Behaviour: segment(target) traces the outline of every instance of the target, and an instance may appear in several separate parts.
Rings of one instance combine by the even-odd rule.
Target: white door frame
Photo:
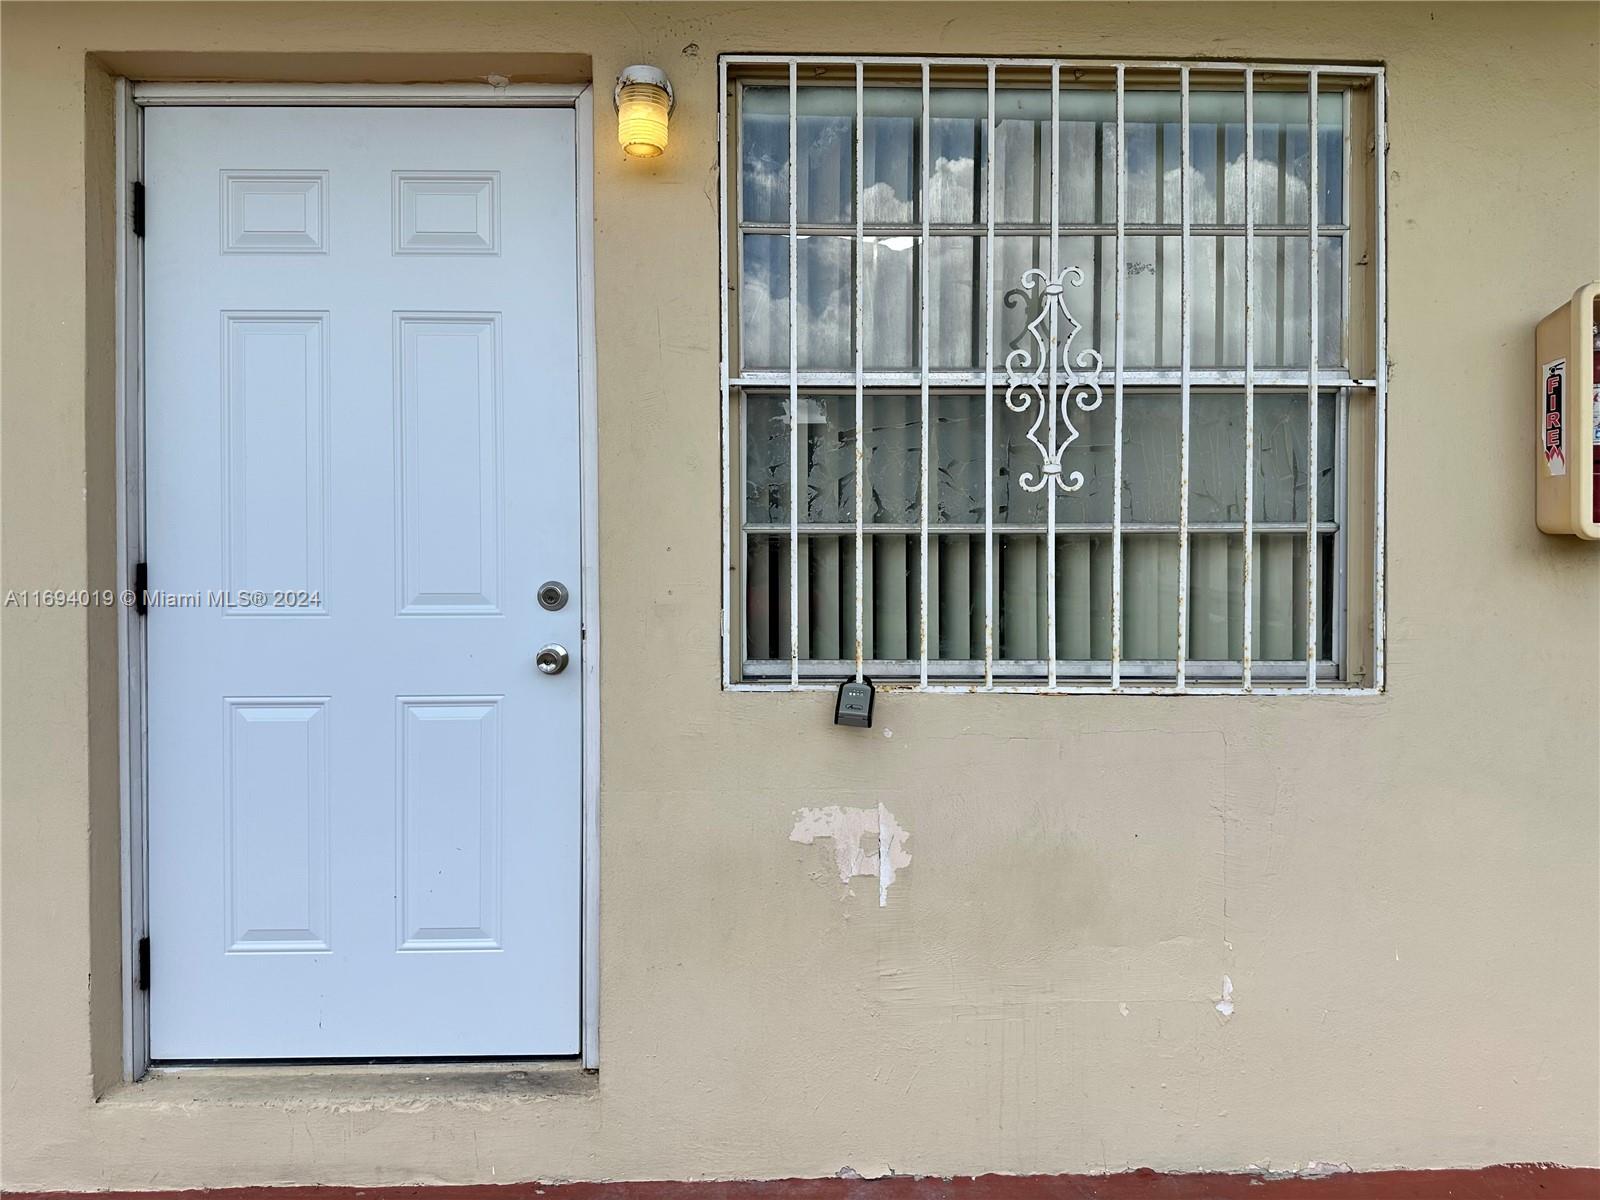
[[[146,83],[120,79],[116,83],[117,189],[117,352],[118,588],[132,589],[134,565],[144,560],[143,244],[132,223],[133,184],[143,182],[142,109],[158,105],[521,107],[568,108],[574,110],[577,218],[582,592],[582,745],[581,1060],[586,1069],[599,1065],[599,638],[596,342],[594,329],[592,89],[590,85]],[[140,940],[148,935],[148,871],[145,696],[146,669],[145,623],[129,603],[118,604],[119,653],[124,1077],[140,1079],[149,1068],[149,993],[140,987]]]

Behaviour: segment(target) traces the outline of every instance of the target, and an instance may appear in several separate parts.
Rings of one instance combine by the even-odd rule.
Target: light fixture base
[[[618,75],[613,93],[614,107],[620,110],[620,101],[622,89],[629,84],[645,84],[662,89],[667,94],[669,116],[675,107],[675,97],[668,77],[661,69],[645,64],[636,64],[624,68]]]

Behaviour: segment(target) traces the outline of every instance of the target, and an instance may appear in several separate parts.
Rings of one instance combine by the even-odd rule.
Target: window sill
[[[575,1059],[480,1063],[443,1063],[218,1065],[152,1068],[141,1081],[117,1084],[99,1098],[102,1105],[115,1108],[189,1109],[215,1106],[295,1110],[328,1109],[356,1111],[413,1110],[439,1105],[488,1109],[558,1099],[581,1100],[598,1096],[599,1078]]]

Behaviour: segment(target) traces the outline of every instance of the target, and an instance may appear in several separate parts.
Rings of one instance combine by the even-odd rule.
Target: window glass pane
[[[1191,235],[1191,269],[1193,273],[1191,288],[1191,362],[1194,367],[1242,366],[1244,359],[1245,290],[1244,285],[1244,239],[1240,237],[1205,237]]]
[[[1306,647],[1306,565],[1304,533],[1258,533],[1252,553],[1253,659],[1257,666],[1270,663],[1295,664],[1295,678],[1302,678]],[[1319,536],[1318,619],[1318,660],[1331,660],[1335,592],[1334,535],[1326,532]],[[1242,654],[1242,645],[1233,653]]]
[[[915,659],[918,647],[920,398],[905,394],[868,396],[868,523],[908,527],[905,533],[867,535],[868,655]],[[1126,398],[1125,491],[1157,502],[1125,505],[1125,647],[1128,660],[1158,660],[1175,654],[1176,536],[1138,531],[1138,522],[1176,523],[1177,397],[1134,393]],[[1067,663],[1108,655],[1110,542],[1104,533],[1074,533],[1072,524],[1109,519],[1111,410],[1083,414],[1083,435],[1067,453],[1066,465],[1087,475],[1083,491],[1059,498],[1057,554],[1058,658]],[[769,393],[748,398],[745,470],[751,655],[786,658],[788,631],[788,397]],[[1039,453],[1025,438],[1032,415],[1007,412],[997,424],[997,578],[1003,658],[1037,660],[1047,653],[1047,545],[1042,530],[1043,495],[1015,487],[1017,475],[1038,465]],[[1206,663],[1242,654],[1242,539],[1237,531],[1190,533],[1189,659]],[[1196,392],[1191,398],[1191,523],[1238,521],[1242,497],[1243,406],[1240,394]],[[932,395],[933,526],[982,525],[983,424],[980,395]],[[827,659],[854,657],[854,546],[852,533],[805,533],[802,525],[802,655]],[[1257,532],[1253,562],[1256,661],[1294,662],[1304,655],[1304,534],[1298,530]],[[799,409],[807,503],[804,521],[848,525],[853,519],[853,396],[802,396]],[[930,656],[981,655],[983,578],[981,534],[935,534],[930,538]],[[1257,395],[1257,521],[1299,524],[1304,520],[1304,396],[1271,391]],[[1337,392],[1328,392],[1320,406],[1321,518],[1332,522]],[[1325,652],[1333,623],[1332,534],[1324,534],[1320,608]]]
[[[1092,392],[1075,391],[1069,404],[1064,387],[1058,384],[1056,446],[1065,445],[1061,462],[1063,474],[1070,478],[1075,471],[1083,476],[1083,484],[1072,493],[1053,487],[1058,524],[1109,523],[1112,517],[1114,413],[1110,379],[1103,379],[1100,400],[1095,406]],[[996,388],[996,445],[995,484],[996,524],[1044,525],[1047,517],[1045,506],[1052,489],[1029,490],[1024,484],[1035,485],[1040,480],[1046,450],[1050,446],[1049,409],[1035,432],[1032,426],[1039,417],[1040,404],[1023,389],[1012,391],[1012,402],[1023,408],[1013,412],[1002,389]],[[1078,435],[1071,439],[1061,413],[1064,409]],[[1094,406],[1085,412],[1079,399]],[[1029,439],[1031,431],[1041,445]]]
[[[854,600],[853,535],[829,534],[810,534],[802,538],[801,551],[806,560],[804,581],[806,585],[803,613],[804,656],[816,660],[854,659]]]
[[[1107,379],[1098,407],[1086,412],[1080,407],[1079,400],[1092,401],[1092,393],[1076,391],[1067,414],[1078,435],[1063,452],[1063,473],[1069,480],[1075,472],[1083,475],[1083,484],[1073,492],[1055,492],[1058,523],[1110,523],[1113,514],[1115,413],[1112,392]],[[1065,428],[1058,431],[1058,444],[1066,440]]]
[[[1129,92],[1125,96],[1125,115],[1124,134],[1126,161],[1125,193],[1127,206],[1126,223],[1131,225],[1157,223],[1167,218],[1162,205],[1165,192],[1160,182],[1173,147],[1165,135],[1166,126],[1158,119],[1159,97]]]
[[[987,92],[979,89],[933,89],[930,94],[931,121],[930,132],[929,215],[930,222],[979,223],[984,219],[982,170],[986,154],[984,136],[987,114]]]
[[[1303,523],[1306,519],[1306,468],[1308,464],[1306,433],[1306,398],[1304,392],[1256,392],[1255,397],[1255,417],[1256,477],[1254,485],[1255,521]],[[1335,451],[1338,393],[1329,391],[1319,395],[1318,490],[1319,522],[1337,519],[1334,507],[1334,477],[1338,466]]]
[[[853,87],[807,86],[799,87],[796,138],[800,153],[796,200],[797,220],[804,225],[828,224],[847,225],[854,222],[854,129],[855,95]],[[740,123],[742,221],[788,224],[788,87],[746,87]],[[914,118],[905,137],[895,133],[907,124],[905,118],[880,118],[875,122],[869,116],[865,149],[869,203],[864,210],[869,221],[882,218],[872,205],[874,182],[904,189],[914,176],[915,160],[907,158]],[[880,93],[868,90],[869,109],[872,97]],[[915,195],[914,189],[901,193],[908,198]]]
[[[1001,659],[1034,660],[1045,658],[1047,636],[1045,590],[1046,568],[1044,538],[1036,534],[997,534],[998,655]]]
[[[1128,367],[1178,367],[1181,362],[1181,236],[1129,235],[1125,244],[1125,352]],[[1244,237],[1190,235],[1191,365],[1196,368],[1242,368],[1244,360]],[[1254,363],[1259,368],[1302,367],[1306,364],[1309,303],[1306,238],[1261,234],[1254,239]],[[1320,238],[1319,289],[1320,364],[1331,368],[1343,365],[1343,244],[1341,236]],[[1091,303],[1083,305],[1086,323],[1108,364],[1114,359],[1115,332],[1099,315],[1114,306],[1114,238],[1101,237],[1092,255],[1077,250],[1075,259],[1096,264],[1101,285]],[[1062,237],[1064,263],[1069,243],[1089,241]]]
[[[801,523],[845,523],[854,521],[854,489],[855,401],[852,395],[802,393],[799,398],[800,468],[807,501]],[[784,393],[756,393],[745,401],[745,484],[747,524],[787,523],[789,468],[789,396]]]
[[[1106,363],[1114,359],[1115,265],[1115,236],[1099,237],[1080,235],[1060,235],[1058,239],[1058,271],[1077,266],[1082,278],[1068,276],[1063,294],[1068,312],[1080,328],[1074,333],[1064,321],[1058,321],[1058,335],[1064,342],[1063,354],[1070,353],[1075,366],[1082,366],[1077,359],[1086,351],[1097,351]]]
[[[1127,238],[1127,365],[1174,367],[1179,363],[1179,238],[1143,235]],[[1243,240],[1195,236],[1191,239],[1192,363],[1198,368],[1243,365]],[[1304,238],[1260,235],[1256,238],[1256,363],[1268,368],[1304,366],[1308,303]],[[1190,96],[1194,223],[1235,222],[1242,216],[1242,94],[1198,91]],[[938,220],[981,222],[984,93],[975,89],[938,89],[933,93],[935,150],[931,216]],[[800,92],[809,132],[802,161],[803,220],[850,222],[853,89],[811,87]],[[1128,97],[1129,220],[1136,222],[1178,221],[1177,96],[1172,92],[1131,92]],[[868,88],[875,156],[868,170],[867,220],[916,222],[919,88]],[[962,239],[936,242],[930,281],[932,367],[976,368],[981,358],[981,241]],[[868,368],[912,368],[919,342],[913,241],[883,237],[868,245]],[[1001,220],[1047,220],[1048,138],[1048,93],[1007,90],[996,98],[1003,125],[995,143],[1002,165]],[[1305,220],[1304,92],[1257,95],[1257,218],[1264,223]],[[1063,222],[1115,219],[1106,183],[1114,166],[1114,125],[1107,153],[1105,93],[1063,91]],[[849,252],[841,244],[801,245],[802,367],[850,367]],[[787,89],[749,88],[743,177],[747,219],[787,220],[786,163],[774,148],[773,122],[781,124],[786,155]],[[783,297],[787,261],[782,244],[745,238],[746,365],[786,365],[786,314],[765,310]],[[1094,285],[1073,298],[1086,338],[1112,360],[1114,332],[1102,318],[1114,290],[1114,239],[1062,235],[1060,265],[1082,265]],[[997,244],[996,279],[1000,342],[1014,349],[1031,312],[1018,293],[1022,271],[1048,265],[1048,238],[1012,237]],[[1320,360],[1325,367],[1343,364],[1343,243],[1334,235],[1320,240]],[[1322,95],[1324,221],[1342,217],[1342,95]]]
[[[1191,394],[1190,449],[1190,523],[1243,522],[1244,405],[1242,392],[1196,391]],[[1259,522],[1301,522],[1305,521],[1306,405],[1304,392],[1259,391],[1255,392],[1255,519]],[[1335,452],[1338,392],[1323,391],[1319,401],[1319,521],[1334,521],[1334,483],[1338,466]],[[1146,404],[1141,393],[1138,404],[1125,400],[1130,454],[1133,441],[1149,436],[1166,441],[1167,435],[1158,429],[1169,419],[1176,421],[1176,409]],[[1144,422],[1152,423],[1152,430],[1138,428]],[[1171,440],[1172,454],[1177,454],[1176,440]]]
[[[1200,533],[1191,536],[1189,574],[1189,639],[1186,656],[1191,661],[1240,660],[1243,652],[1243,534]],[[1269,533],[1255,536],[1252,554],[1252,648],[1254,663],[1302,663],[1305,655],[1305,536],[1300,533]],[[1322,556],[1318,591],[1319,659],[1330,659],[1334,594],[1332,534],[1324,534],[1319,540]]]
[[[854,239],[841,236],[801,236],[798,243],[799,293],[799,353],[801,369],[845,369],[853,366],[853,263]]]
[[[1254,291],[1256,296],[1254,342],[1255,364],[1264,367],[1304,367],[1308,360],[1309,300],[1309,267],[1306,237],[1258,237],[1254,244]],[[1342,239],[1338,236],[1319,238],[1319,364],[1335,367],[1343,363],[1343,274]]]
[[[1115,238],[1064,234],[1058,238],[1058,271],[1076,266],[1083,272],[1081,282],[1069,277],[1064,295],[1067,311],[1081,327],[1072,336],[1070,351],[1074,358],[1086,350],[1099,351],[1105,364],[1112,362],[1115,260]],[[1049,270],[1049,237],[997,236],[994,270],[995,369],[1002,370],[1010,353],[1026,350],[1031,365],[1036,347],[1026,327],[1041,312],[1042,294],[1039,286],[1025,287],[1022,278],[1031,269]],[[971,365],[982,366],[982,313],[975,323],[979,340]],[[1066,322],[1058,318],[1058,336],[1065,340],[1070,332]]]
[[[1256,223],[1269,225],[1306,225],[1308,217],[1306,198],[1309,181],[1309,162],[1307,146],[1307,97],[1302,93],[1261,93],[1254,100],[1255,111],[1253,181]]]
[[[930,411],[933,421],[930,436],[932,510],[929,523],[983,526],[984,520],[985,427],[982,396],[934,393],[930,397]]]
[[[1039,481],[1045,453],[1028,438],[1039,411],[1035,401],[1022,412],[1011,411],[997,389],[995,490],[996,524],[1045,525],[1048,489],[1028,490]],[[1062,451],[1063,474],[1082,473],[1083,485],[1071,493],[1055,488],[1058,524],[1111,521],[1113,411],[1108,388],[1100,408],[1086,414],[1073,405],[1070,418],[1079,435]],[[1048,448],[1050,437],[1047,419],[1036,432],[1039,442]],[[1058,446],[1067,440],[1067,430],[1058,418],[1056,435]],[[1024,403],[1026,398],[1018,392],[1017,403]],[[1058,412],[1063,398],[1058,391]]]
[[[867,658],[901,660],[919,658],[922,653],[922,552],[920,534],[908,531],[922,521],[922,396],[907,394],[873,394],[866,398],[866,437],[861,441],[866,455],[867,500],[863,510],[867,529],[864,566],[867,587],[862,599]],[[902,531],[885,531],[882,526],[902,526]]]
[[[866,117],[863,143],[863,213],[866,224],[913,224],[921,219],[916,205],[920,184],[920,89],[868,87],[863,98]]]
[[[751,525],[786,524],[788,520],[789,466],[789,425],[786,414],[787,396],[776,394],[756,394],[745,396],[743,407],[745,451],[743,468],[746,522]]]
[[[1319,119],[1318,164],[1321,195],[1320,222],[1324,224],[1343,224],[1346,219],[1344,209],[1344,95],[1338,93],[1329,95],[1319,94]]]
[[[1344,266],[1343,255],[1344,241],[1341,236],[1319,238],[1320,255],[1319,267],[1319,366],[1343,366],[1348,360],[1344,345]]]
[[[1007,356],[1018,350],[1032,351],[1033,344],[1026,327],[1041,312],[1041,298],[1038,289],[1028,290],[1022,286],[1022,277],[1031,267],[1048,265],[1049,241],[1046,237],[1022,236],[997,236],[995,249],[993,317],[995,322],[994,357],[996,370],[1003,369]]]
[[[1303,661],[1305,653],[1305,537],[1299,533],[1269,533],[1256,536],[1252,553],[1253,654],[1256,663],[1279,661]]]
[[[799,168],[796,204],[799,224],[851,224],[854,220],[854,128],[855,96],[854,87],[812,86],[799,88],[796,137],[799,154]]]
[[[740,241],[741,284],[738,299],[741,361],[744,367],[754,369],[787,367],[789,355],[789,287],[788,239],[781,235],[745,234]]]
[[[1062,534],[1056,540],[1056,622],[1055,651],[1057,660],[1070,663],[1110,657],[1111,538],[1104,534]],[[1047,538],[1038,534],[1013,534],[998,536],[997,586],[999,615],[998,657],[1003,660],[1040,661],[1049,656],[1048,555]]]
[[[933,369],[968,369],[982,366],[984,352],[982,283],[984,278],[983,239],[954,236],[932,237],[929,280],[930,364]]]
[[[1063,535],[1057,538],[1057,658],[1067,663],[1110,659],[1112,561],[1112,540],[1108,533]],[[1110,672],[1108,667],[1096,673],[1102,678]]]
[[[1257,223],[1306,226],[1309,215],[1307,196],[1309,188],[1308,99],[1306,91],[1292,92],[1257,92],[1254,99],[1255,130],[1254,189]],[[1319,181],[1322,193],[1319,222],[1330,224],[1343,223],[1343,98],[1341,93],[1319,91],[1318,103],[1319,151]]]
[[[1243,533],[1195,533],[1190,536],[1189,658],[1196,660],[1236,659],[1242,655],[1243,605]],[[1190,524],[1242,521],[1243,395],[1196,393],[1191,398],[1190,459]],[[1305,534],[1297,531],[1256,534],[1253,556],[1254,655],[1257,660],[1304,658]],[[1305,521],[1305,395],[1258,392],[1256,399],[1256,520],[1299,524]],[[1337,421],[1337,393],[1326,392],[1319,403],[1319,523],[1333,522],[1339,518],[1333,507],[1335,474],[1334,439]],[[1320,585],[1319,612],[1331,631],[1332,580],[1330,556]],[[1325,637],[1321,644],[1325,658],[1330,646]],[[1331,550],[1332,534],[1324,535]]]
[[[1125,98],[1125,124],[1127,147],[1128,223],[1179,225],[1182,219],[1181,206],[1182,155],[1179,93],[1175,89],[1159,91],[1129,91]],[[1215,197],[1216,161],[1214,151],[1191,161],[1191,221],[1198,222],[1201,197],[1209,192]],[[1198,96],[1191,92],[1191,149],[1199,143]]]
[[[1132,392],[1125,395],[1124,521],[1177,522],[1178,429],[1181,412],[1177,396]],[[1243,397],[1238,393],[1196,392],[1191,395],[1190,474],[1192,522],[1242,521]],[[1256,478],[1253,486],[1257,522],[1303,522],[1305,518],[1305,395],[1273,391],[1255,393]],[[1082,470],[1087,480],[1080,494],[1061,497],[1060,520],[1109,520],[1111,404],[1109,400],[1091,414],[1074,413],[1073,422],[1084,432],[1063,457],[1064,468]],[[1035,468],[1040,454],[1025,437],[1034,412],[1006,414],[1003,438],[997,433],[997,520],[1042,520],[1042,507],[1011,483],[1016,475]],[[1335,444],[1338,392],[1328,391],[1319,400],[1319,513],[1322,520],[1334,520]]]
[[[1199,533],[1190,537],[1188,621],[1186,659],[1195,661],[1239,660],[1242,655],[1243,627],[1243,535],[1228,533]]]
[[[805,480],[806,504],[801,521],[833,524],[854,522],[854,494],[855,400],[853,395],[809,395],[801,394],[799,410],[803,438],[801,471]]]
[[[1061,165],[1059,181],[1061,198],[1060,219],[1065,224],[1115,222],[1115,95],[1104,90],[1073,90],[1063,86],[1059,106]]]
[[[996,525],[1026,525],[1042,527],[1046,521],[1044,492],[1027,490],[1022,483],[1022,477],[1027,474],[1031,484],[1038,473],[1041,460],[1040,451],[1027,437],[1037,412],[1036,407],[1029,407],[1020,412],[1011,409],[1004,398],[1004,389],[996,386],[994,401],[995,406],[994,519]],[[1024,401],[1019,397],[1016,402],[1020,405]],[[1041,433],[1041,442],[1048,438]]]
[[[1126,92],[1125,121],[1128,163],[1128,223],[1178,225],[1181,220],[1180,96],[1176,90]],[[1190,90],[1191,221],[1196,224],[1243,224],[1244,184],[1243,90]],[[1309,171],[1306,92],[1262,92],[1255,92],[1255,219],[1262,225],[1306,225]],[[1318,221],[1335,225],[1343,222],[1343,95],[1334,91],[1319,93],[1319,178],[1323,199]],[[1088,176],[1067,168],[1068,182],[1083,196]],[[1098,220],[1115,220],[1114,206],[1100,206]],[[1101,182],[1100,196],[1113,195],[1112,186]],[[1063,150],[1070,144],[1063,130]],[[1084,133],[1074,133],[1081,147]],[[1069,210],[1084,211],[1077,202]]]
[[[743,538],[744,628],[746,655],[753,659],[787,659],[789,639],[788,597],[789,559],[789,428],[786,395],[771,393],[744,396],[741,415],[744,432],[743,478],[746,525],[753,528]]]
[[[799,547],[801,657],[833,659],[854,654],[854,597],[853,534],[805,532],[806,523],[848,525],[854,521],[854,398],[836,395],[799,396],[800,468],[806,500]],[[791,559],[787,527],[790,438],[789,397],[782,393],[762,393],[746,398],[744,476],[746,519],[746,644],[749,658],[788,658]]]
[[[1232,184],[1240,190],[1242,210],[1242,173],[1235,179],[1231,174],[1230,133],[1237,132],[1236,154],[1243,160],[1243,93],[1190,92],[1190,218],[1193,225],[1221,224],[1228,212],[1227,193]]]
[[[789,218],[788,189],[788,107],[788,88],[748,86],[743,89],[739,123],[741,220],[748,222],[788,223]]]
[[[1176,295],[1168,296],[1168,256],[1178,248],[1167,244],[1171,239],[1128,234],[1125,238],[1123,332],[1125,364],[1130,367],[1156,366],[1163,361],[1162,347],[1175,344],[1175,334],[1168,335],[1167,327],[1176,325],[1178,304]],[[1113,339],[1111,359],[1115,358],[1115,343]]]
[[[1178,608],[1177,604],[1178,538],[1172,533],[1138,533],[1124,535],[1123,592],[1123,655],[1125,660],[1173,660],[1176,654]]]
[[[1124,522],[1159,523],[1175,524],[1178,519],[1179,441],[1181,410],[1178,395],[1136,393],[1125,398],[1122,516]]]
[[[985,577],[983,569],[984,540],[980,534],[958,534],[930,537],[930,657],[954,661],[982,659],[984,652],[984,631]]]
[[[873,394],[866,397],[865,467],[867,483],[863,521],[870,524],[920,524],[921,404],[920,395]]]
[[[1005,223],[1048,223],[1050,216],[1049,190],[1051,153],[1049,144],[1050,98],[1048,90],[997,89],[996,101],[995,164],[997,221]]]
[[[788,537],[771,534],[749,534],[745,540],[745,640],[747,657],[758,660],[787,658],[788,624],[786,615],[788,590],[787,583]]]
[[[1242,522],[1244,513],[1244,407],[1242,394],[1191,393],[1190,453],[1190,504],[1189,519],[1191,523]]]
[[[1309,309],[1308,266],[1305,238],[1289,237],[1258,237],[1254,244],[1254,357],[1257,367],[1302,366],[1307,362],[1307,322]]]
[[[920,656],[920,547],[918,535],[906,533],[877,533],[871,537],[871,625],[872,631],[871,656],[878,659],[905,660]]]
[[[982,369],[985,359],[983,287],[986,267],[984,238],[934,237],[930,284],[930,356],[933,369]],[[1115,278],[1115,237],[1071,235],[1059,238],[1059,267],[1079,266],[1083,272],[1082,284],[1069,279],[1066,295],[1069,314],[1083,325],[1071,342],[1072,355],[1097,349],[1108,366],[1113,361]],[[1026,326],[1040,313],[1040,289],[1022,287],[1023,275],[1032,268],[1048,268],[1049,240],[1043,237],[1013,236],[996,238],[992,318],[995,322],[994,368],[1003,372],[1009,353],[1034,347]],[[1057,333],[1067,336],[1064,322]]]
[[[915,272],[918,238],[908,235],[881,237],[866,237],[863,248],[865,283],[863,299],[864,355],[866,369],[908,369],[916,366],[920,349],[920,311]]]
[[[1244,191],[1243,90],[1190,90],[1190,219],[1193,224],[1243,224]],[[1309,160],[1306,144],[1307,93],[1261,92],[1254,93],[1256,128],[1256,218],[1259,223],[1306,225]],[[1181,222],[1181,183],[1180,96],[1174,91],[1128,95],[1130,219],[1176,224]],[[1328,92],[1319,96],[1320,166],[1324,184],[1339,178],[1335,159],[1342,159],[1342,96]],[[1338,221],[1340,205],[1322,211],[1319,221]],[[1332,188],[1335,195],[1343,194],[1341,182]],[[1132,131],[1137,123],[1140,132],[1136,143]]]

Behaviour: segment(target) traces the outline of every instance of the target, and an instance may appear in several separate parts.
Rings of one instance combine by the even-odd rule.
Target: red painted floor
[[[1345,1173],[1315,1178],[1277,1178],[1238,1174],[1163,1174],[1147,1170],[1109,1176],[985,1176],[938,1179],[904,1176],[875,1180],[837,1178],[769,1181],[528,1184],[370,1188],[306,1187],[216,1189],[208,1191],[30,1193],[27,1200],[211,1200],[1446,1200],[1600,1200],[1600,1170],[1516,1163],[1482,1169]]]

